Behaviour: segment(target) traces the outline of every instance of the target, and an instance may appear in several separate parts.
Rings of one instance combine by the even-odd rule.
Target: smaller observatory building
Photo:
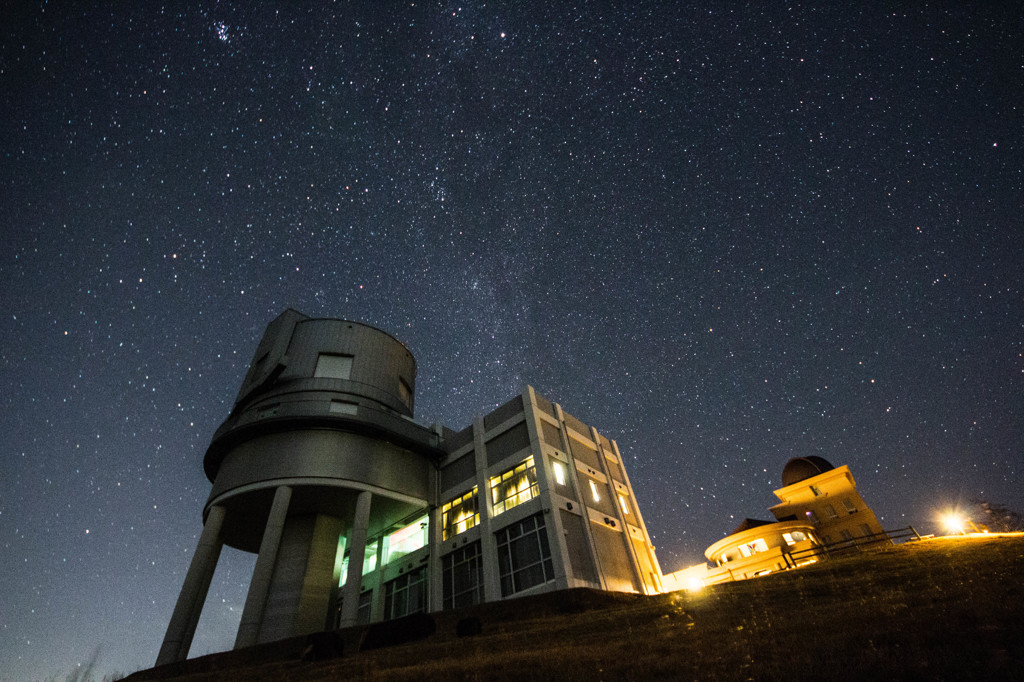
[[[203,461],[212,489],[203,511],[203,529],[156,663],[160,665],[186,659],[222,546],[226,545],[257,555],[235,643],[236,648],[341,627],[554,590],[581,587],[652,594],[662,591],[661,572],[616,443],[529,388],[459,432],[440,425],[428,427],[413,421],[416,361],[402,342],[374,327],[346,320],[311,318],[289,309],[271,323],[258,346],[229,417],[216,431]]]

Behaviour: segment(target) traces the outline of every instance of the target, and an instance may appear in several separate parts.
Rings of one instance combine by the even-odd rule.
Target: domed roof
[[[809,456],[807,457],[799,457],[790,459],[786,464],[783,470],[782,477],[782,483],[784,487],[792,485],[804,480],[808,479],[835,468],[833,465],[823,458],[818,456]]]

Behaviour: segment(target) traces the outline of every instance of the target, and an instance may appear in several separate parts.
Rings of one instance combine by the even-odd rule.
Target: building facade
[[[873,512],[860,495],[848,466],[835,467],[824,458],[812,456],[789,459],[782,474],[783,487],[774,492],[781,502],[769,509],[778,520],[772,522],[747,518],[728,535],[707,548],[705,555],[708,563],[691,566],[662,577],[666,589],[692,589],[718,583],[751,578],[816,563],[822,552],[854,545],[878,542],[890,542]]]
[[[236,640],[236,648],[339,627],[574,587],[646,593],[661,591],[661,572],[616,443],[529,388],[459,432],[439,425],[427,427],[413,421],[416,363],[403,344],[379,329],[346,320],[314,319],[290,309],[272,322],[259,345],[230,415],[214,435],[203,464],[213,489],[203,511],[204,527],[156,664],[186,659],[222,545],[258,554]]]
[[[816,456],[792,458],[785,466],[782,477],[783,487],[773,492],[782,501],[769,509],[779,521],[794,519],[806,520],[811,523],[822,542],[826,545],[883,535],[884,531],[872,509],[867,505],[857,490],[855,480],[847,465],[836,467],[823,458]]]

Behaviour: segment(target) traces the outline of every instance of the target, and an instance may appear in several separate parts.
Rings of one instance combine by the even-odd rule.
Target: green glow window
[[[498,475],[490,478],[493,515],[498,515],[538,496],[539,492],[534,457],[531,455],[517,466]]]
[[[478,495],[478,490],[475,485],[471,491],[443,505],[442,510],[442,540],[446,540],[479,524]]]
[[[376,570],[377,564],[377,556],[378,542],[375,541],[366,545],[363,564],[362,576],[366,576]],[[339,586],[344,586],[347,580],[348,569],[350,561],[350,553],[348,551],[342,561]]]

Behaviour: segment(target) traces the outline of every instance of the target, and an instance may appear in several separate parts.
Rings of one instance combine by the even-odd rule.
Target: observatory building
[[[413,420],[416,362],[404,345],[384,331],[352,321],[310,318],[289,309],[271,323],[258,347],[229,417],[215,433],[204,459],[204,471],[213,485],[203,512],[203,529],[156,663],[160,665],[186,658],[223,544],[257,555],[235,643],[236,648],[324,630],[537,593],[579,587],[652,594],[662,591],[662,575],[616,443],[529,388],[459,432],[440,425],[426,427]]]

